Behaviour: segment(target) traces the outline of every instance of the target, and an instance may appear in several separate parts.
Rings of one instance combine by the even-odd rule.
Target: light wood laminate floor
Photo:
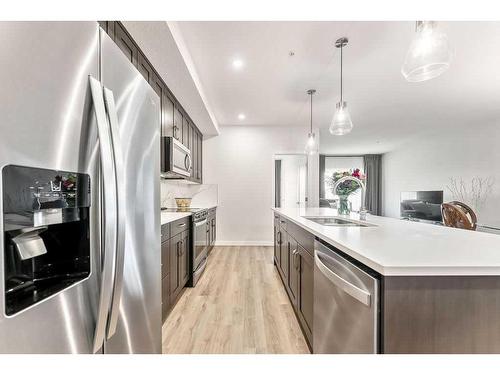
[[[215,247],[209,257],[206,271],[195,288],[187,288],[165,322],[163,329],[163,353],[231,354],[250,353],[282,353],[295,354],[310,353],[278,274],[273,264],[273,247]]]

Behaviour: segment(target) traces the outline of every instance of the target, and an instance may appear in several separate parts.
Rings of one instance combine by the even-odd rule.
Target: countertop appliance
[[[167,179],[183,179],[190,177],[192,168],[192,159],[190,150],[175,138],[162,136],[161,139],[161,177]]]
[[[208,255],[209,239],[207,219],[208,215],[208,209],[201,209],[194,212],[192,216],[192,253],[191,262],[192,276],[188,285],[194,287],[198,282],[206,268]]]
[[[366,354],[379,352],[379,281],[374,273],[360,268],[338,252],[315,240],[314,297],[313,352],[317,354]]]
[[[0,111],[3,115],[0,137],[0,339],[0,353],[161,353],[160,195],[159,191],[160,147],[160,109],[158,96],[96,22],[1,22],[2,46],[5,56],[0,62]]]

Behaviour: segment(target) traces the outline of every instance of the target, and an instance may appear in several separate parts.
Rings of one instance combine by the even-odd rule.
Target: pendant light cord
[[[341,44],[340,51],[341,58],[340,75],[340,87],[341,95],[340,99],[341,105],[342,107],[343,97],[343,44]]]
[[[310,102],[310,132],[312,135],[312,101],[313,93],[311,93],[310,96],[311,97]]]

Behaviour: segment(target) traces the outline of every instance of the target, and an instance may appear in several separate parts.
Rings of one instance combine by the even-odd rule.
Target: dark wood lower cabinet
[[[210,253],[215,245],[216,237],[216,207],[209,209],[209,213],[207,219],[207,238],[209,246],[208,249],[208,253]]]
[[[179,269],[179,274],[180,284],[182,288],[185,286],[188,281],[190,276],[189,267],[189,252],[190,242],[189,244],[190,238],[189,231],[187,230],[182,233],[180,237],[178,265]]]
[[[292,223],[288,222],[275,213],[274,224],[274,260],[279,273],[309,347],[312,351],[313,304],[314,264],[313,262],[314,247],[314,236],[308,232],[301,229]]]
[[[172,301],[176,301],[177,298],[189,279],[190,275],[189,270],[189,242],[190,238],[188,229],[185,231],[180,233],[170,239],[170,296]]]
[[[161,248],[162,258],[162,321],[164,322],[173,306],[174,306],[181,294],[191,275],[190,268],[190,259],[191,243],[189,223],[186,219],[181,219],[176,221],[162,226],[162,244]],[[167,234],[170,238],[165,238]],[[179,228],[183,228],[181,232]]]
[[[288,276],[288,282],[289,294],[291,301],[294,306],[297,306],[299,298],[299,290],[298,286],[299,282],[299,268],[300,263],[298,259],[298,243],[290,236],[288,236],[288,255],[289,259]]]
[[[170,248],[169,229],[168,224],[162,227],[162,236],[161,253],[162,285],[162,323],[164,322],[170,310]]]
[[[170,276],[168,275],[162,279],[162,324],[164,323],[170,311],[171,306],[170,301]]]
[[[281,229],[281,234],[280,255],[281,260],[280,261],[280,266],[282,274],[282,276],[286,287],[288,284],[289,258],[289,249],[288,234],[285,230]]]
[[[278,269],[280,269],[281,249],[280,251],[281,239],[281,234],[279,224],[279,216],[275,216],[274,223],[274,262]]]
[[[297,286],[298,290],[297,311],[301,325],[307,338],[312,346],[313,309],[314,299],[314,257],[300,245],[298,245],[298,266],[299,272],[297,280],[298,284]]]

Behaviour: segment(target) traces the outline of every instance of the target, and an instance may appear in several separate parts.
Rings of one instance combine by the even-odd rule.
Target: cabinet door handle
[[[296,266],[296,270],[299,271],[300,271],[300,252],[299,254],[298,250],[295,250]]]
[[[297,251],[296,249],[292,251],[292,260],[294,268],[297,269],[296,261],[296,257]]]
[[[182,227],[186,226],[186,223],[182,223],[177,225],[180,227]]]

